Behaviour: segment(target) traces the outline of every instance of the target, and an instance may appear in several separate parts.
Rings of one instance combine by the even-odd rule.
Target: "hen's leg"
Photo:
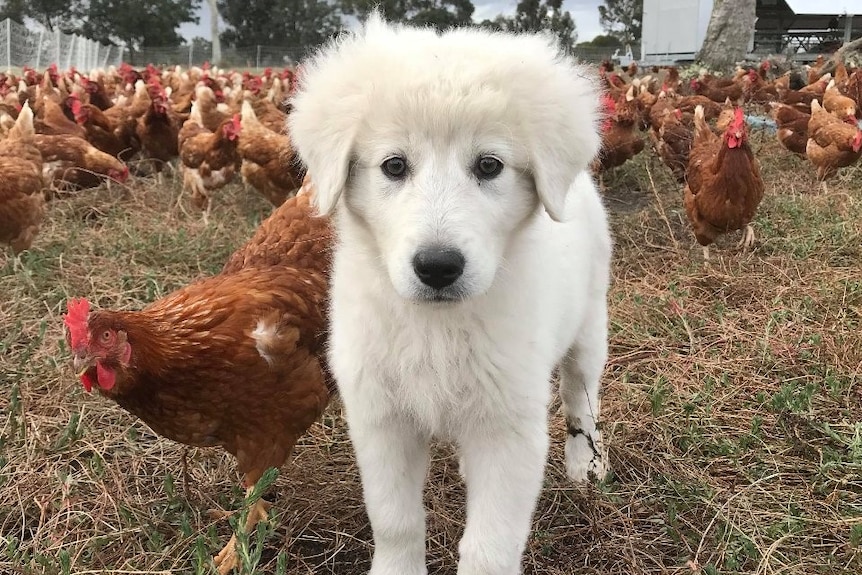
[[[755,237],[753,226],[749,224],[744,228],[742,233],[742,237],[737,247],[746,250],[750,249],[754,245]]]
[[[709,246],[703,246],[703,258],[705,263],[709,263],[710,257],[710,253]]]
[[[240,565],[239,556],[237,550],[237,538],[235,533],[223,548],[214,558],[214,562],[217,567],[220,575],[226,575]],[[268,517],[268,510],[271,504],[260,498],[250,507],[244,529],[244,533],[250,533],[256,526],[258,522],[265,521]],[[254,490],[254,486],[247,487],[246,497],[250,496]]]

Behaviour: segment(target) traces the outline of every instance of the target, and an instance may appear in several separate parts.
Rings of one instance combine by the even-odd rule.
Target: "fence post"
[[[193,43],[190,43],[189,46],[188,64],[188,68],[191,68],[193,65]]]
[[[260,68],[261,66],[261,45],[257,45],[256,48],[256,68]]]
[[[75,49],[76,41],[75,43],[76,37],[74,34],[70,36],[70,43],[68,55],[65,68],[67,71],[71,66],[73,53]],[[58,67],[61,65],[58,63]]]
[[[7,58],[7,69],[11,70],[12,65],[11,50],[11,27],[12,21],[10,17],[6,19],[7,36],[6,40]]]
[[[59,28],[55,30],[55,37],[56,49],[55,62],[59,67],[61,60],[61,49],[62,37]]]
[[[40,69],[41,59],[41,55],[43,43],[43,39],[45,30],[43,26],[40,30],[37,51],[35,66],[36,70]]]

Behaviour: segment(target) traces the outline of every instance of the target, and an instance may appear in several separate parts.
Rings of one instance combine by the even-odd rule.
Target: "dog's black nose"
[[[433,248],[428,248],[417,252],[413,259],[414,272],[423,283],[435,289],[441,289],[452,284],[462,275],[465,264],[465,259],[461,252],[453,249]]]

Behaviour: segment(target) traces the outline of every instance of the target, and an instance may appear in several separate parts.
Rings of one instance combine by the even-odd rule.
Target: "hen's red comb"
[[[89,339],[89,334],[87,326],[87,321],[90,308],[89,302],[84,298],[71,299],[67,303],[67,314],[63,316],[65,325],[69,330],[70,343],[73,348],[76,348],[83,344],[87,344]]]

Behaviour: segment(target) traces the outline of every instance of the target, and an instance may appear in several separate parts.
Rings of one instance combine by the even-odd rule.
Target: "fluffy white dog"
[[[512,35],[465,28],[444,33],[387,24],[373,15],[360,31],[332,43],[306,64],[289,122],[293,143],[314,179],[320,213],[334,213],[338,238],[332,282],[330,362],[341,392],[360,471],[375,544],[371,575],[425,575],[425,516],[422,498],[432,436],[456,442],[468,493],[466,528],[459,547],[458,575],[517,575],[542,484],[548,446],[547,421],[553,371],[558,365],[567,424],[566,469],[574,481],[605,474],[605,456],[597,426],[600,378],[607,355],[607,294],[611,245],[604,209],[586,168],[599,149],[597,86],[594,77],[558,51],[554,39],[538,35]]]

